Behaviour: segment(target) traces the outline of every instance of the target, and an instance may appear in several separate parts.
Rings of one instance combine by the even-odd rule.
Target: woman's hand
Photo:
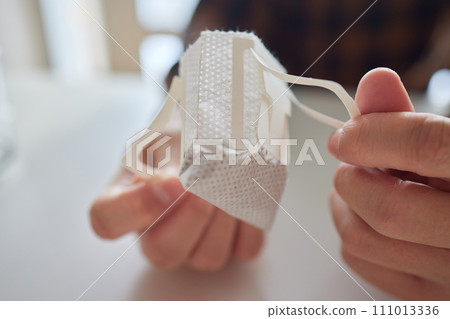
[[[90,212],[92,227],[99,236],[109,239],[117,238],[130,232],[144,233],[141,239],[141,245],[144,253],[150,261],[159,267],[166,269],[172,269],[184,266],[206,271],[216,271],[223,267],[232,256],[245,260],[254,258],[260,250],[263,242],[263,232],[257,228],[234,218],[214,206],[191,193],[185,192],[176,174],[178,166],[180,135],[167,133],[172,136],[171,142],[172,156],[173,160],[155,175],[148,179],[138,178],[126,170],[122,170],[115,179],[94,202]]]
[[[386,69],[377,69],[368,73],[361,81],[357,92],[356,101],[363,115],[348,122],[331,136],[329,142],[329,151],[346,164],[341,164],[335,175],[335,188],[330,201],[334,221],[342,240],[342,254],[344,259],[359,275],[380,288],[403,299],[450,299],[450,119],[434,115],[415,113],[401,81],[395,73]]]

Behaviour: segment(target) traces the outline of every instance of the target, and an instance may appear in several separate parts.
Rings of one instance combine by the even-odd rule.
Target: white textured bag
[[[284,69],[254,34],[238,32],[204,31],[196,42],[187,49],[180,62],[180,77],[174,78],[166,101],[157,116],[149,127],[149,131],[160,132],[172,115],[174,107],[179,103],[182,125],[181,160],[179,179],[185,188],[235,217],[266,230],[271,226],[285,187],[287,176],[287,163],[281,160],[281,149],[288,136],[287,118],[290,114],[291,101],[313,117],[326,123],[338,127],[343,123],[317,112],[300,103],[288,88],[286,82],[298,84],[324,87],[333,91],[342,101],[352,117],[360,113],[352,99],[339,84],[329,81],[292,76],[285,73]],[[123,161],[124,166],[141,176],[148,176],[147,171],[132,157],[132,149],[129,149]],[[272,140],[277,139],[279,144],[265,143],[268,139]],[[142,138],[133,143],[142,143]]]

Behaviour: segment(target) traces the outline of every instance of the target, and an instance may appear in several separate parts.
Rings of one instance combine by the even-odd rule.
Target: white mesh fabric
[[[200,82],[199,83],[200,75],[200,65],[201,41],[197,41],[187,50],[184,56],[188,60],[184,63],[180,62],[180,75],[183,80],[182,83],[182,90],[183,94],[182,99],[183,108],[188,115],[181,118],[184,119],[182,124],[183,130],[182,134],[183,134],[182,146],[181,150],[187,149],[192,143],[192,141],[197,135],[198,109],[199,92]]]
[[[191,187],[189,191],[213,204],[231,215],[263,229],[269,229],[272,223],[286,183],[287,169],[265,146],[261,147],[258,153],[267,165],[259,165],[247,150],[237,150],[227,147],[228,139],[232,137],[232,100],[233,38],[238,37],[250,39],[255,43],[254,49],[267,60],[269,64],[281,71],[285,71],[253,34],[231,32],[205,31],[197,41],[186,52],[181,61],[180,72],[185,91],[182,103],[187,112],[197,121],[198,126],[189,116],[185,116],[184,127],[184,150],[179,176],[184,187]],[[258,66],[251,52],[247,49],[244,53],[244,135],[254,146],[258,141],[258,118],[263,104],[262,95],[266,92],[263,72]],[[193,138],[208,139],[224,139],[224,160],[207,160],[201,156],[201,165],[193,165]],[[202,146],[201,150],[202,154],[215,153],[215,147]],[[229,156],[236,155],[236,165],[229,165]],[[249,157],[253,159],[246,165],[240,165]],[[275,136],[275,138],[281,138],[286,136]],[[258,182],[264,190],[259,187]]]
[[[278,206],[275,201],[279,202],[285,186],[287,175],[286,166],[280,166],[278,161],[267,150],[263,149],[258,153],[268,164],[261,167],[253,158],[248,165],[240,165],[249,155],[247,151],[238,151],[237,158],[237,166],[228,166],[229,154],[226,149],[223,161],[202,161],[200,165],[192,165],[192,147],[186,154],[180,174],[180,179],[185,187],[190,187],[197,179],[197,182],[188,190],[191,192],[213,204],[227,213],[262,229],[268,230],[273,222]],[[272,196],[273,200],[254,182],[256,181]],[[201,150],[206,153],[211,150],[205,147]]]
[[[285,186],[287,175],[286,158],[281,165],[281,148],[289,146],[284,139],[288,138],[287,116],[290,115],[291,101],[303,111],[311,117],[324,123],[338,128],[343,126],[343,122],[316,111],[299,102],[293,93],[288,90],[286,83],[320,87],[330,90],[343,102],[352,118],[361,114],[352,98],[338,83],[327,80],[307,78],[286,74],[284,69],[265,47],[257,37],[249,33],[205,31],[201,36],[185,53],[180,62],[180,76],[173,79],[168,96],[160,111],[147,130],[151,132],[158,132],[163,129],[170,119],[176,103],[181,101],[182,134],[181,151],[181,160],[179,178],[183,185],[193,193],[215,205],[231,215],[263,229],[268,229],[271,225]],[[136,159],[136,151],[148,137],[146,132],[143,136],[134,141],[122,160],[124,166],[139,176],[146,178],[153,175],[142,168]],[[204,145],[199,149],[197,143],[194,154],[193,145],[194,139],[222,139],[223,157],[218,160],[206,159],[200,155],[217,154],[215,147]],[[233,136],[246,139],[251,145],[263,144],[256,154],[264,165],[255,160],[251,153],[240,144],[240,138],[235,144],[228,141]],[[276,143],[262,143],[268,139],[277,139]]]

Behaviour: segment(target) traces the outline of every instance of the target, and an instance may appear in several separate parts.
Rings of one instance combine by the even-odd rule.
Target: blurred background
[[[184,49],[182,35],[189,22],[199,0],[0,0],[0,171],[11,162],[26,135],[37,136],[48,134],[53,124],[57,130],[65,124],[70,125],[82,113],[84,122],[101,108],[109,108],[107,115],[113,116],[115,107],[127,113],[118,117],[119,124],[111,117],[109,125],[126,125],[123,120],[128,118],[128,136],[120,136],[122,142],[146,125],[143,121],[131,128],[132,116],[148,120],[156,111],[164,96],[165,78],[169,70],[178,60]],[[69,116],[64,124],[64,117],[49,123],[59,113]],[[26,125],[23,119],[33,117],[34,122]],[[82,102],[77,100],[81,93],[86,99]],[[124,105],[134,109],[126,111]],[[124,144],[119,142],[121,151]],[[122,94],[118,100],[117,94]]]
[[[3,51],[3,62],[7,69],[48,69],[61,78],[71,80],[101,75],[110,72],[140,72],[139,66],[113,41],[106,34],[110,33],[121,46],[158,80],[163,79],[168,70],[177,60],[183,51],[183,42],[180,36],[189,22],[198,0],[51,0],[0,0],[0,46]]]
[[[186,270],[168,273],[152,267],[142,255],[138,244],[128,248],[136,239],[133,233],[111,242],[99,239],[91,230],[88,214],[91,203],[118,170],[127,139],[147,126],[166,95],[163,89],[167,72],[178,60],[185,48],[183,34],[199,0],[0,0],[0,300],[75,300],[127,249],[127,254],[84,295],[82,299],[113,300],[145,299],[158,300],[367,300],[367,296],[285,215],[280,214],[269,236],[263,255],[253,263],[234,264],[217,274],[202,274]],[[339,240],[328,214],[327,198],[332,186],[332,176],[337,163],[326,151],[326,143],[332,128],[311,120],[294,108],[291,122],[292,136],[313,138],[324,158],[327,166],[292,167],[282,206],[293,213],[329,252],[339,260]],[[428,97],[422,92],[412,94],[416,109],[442,113],[450,106],[450,70],[442,70],[432,79]],[[346,119],[344,108],[336,107],[337,100],[320,92],[304,93],[302,99],[330,115]],[[308,52],[314,59],[337,38],[332,34],[316,43],[317,52]],[[363,284],[378,300],[391,298],[368,284]],[[223,22],[213,18],[218,12],[206,12],[206,22],[211,22],[211,28]],[[353,30],[360,39],[372,42],[357,24]],[[260,11],[249,10],[257,16],[262,28],[270,34],[272,29],[259,19]],[[279,20],[290,24],[294,20],[285,18],[286,11],[280,10]],[[370,10],[365,24],[377,23]],[[330,19],[331,29],[338,34],[344,30],[334,27],[336,20]],[[238,6],[229,9],[230,13],[240,13]],[[303,42],[296,41],[298,49],[303,53]],[[446,51],[450,42],[440,41]],[[351,48],[360,42],[347,41]],[[265,1],[269,9],[275,1]],[[355,10],[352,20],[362,12]],[[281,39],[283,46],[293,44]],[[315,43],[318,38],[313,36],[309,39]],[[299,4],[295,0],[284,4]],[[197,26],[204,29],[203,20]]]
[[[135,234],[130,234],[112,242],[99,239],[91,229],[88,214],[90,205],[118,170],[127,139],[146,127],[165,96],[163,89],[165,75],[184,51],[181,36],[193,13],[198,0],[0,0],[0,187],[0,300],[75,300],[135,239]],[[144,298],[136,295],[136,284],[149,274],[150,266],[141,253],[138,244],[128,251],[125,263],[118,267],[119,275],[99,290],[95,299],[135,299]]]

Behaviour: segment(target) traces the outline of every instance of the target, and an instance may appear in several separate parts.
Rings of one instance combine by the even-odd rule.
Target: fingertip
[[[342,129],[337,129],[339,130],[335,130],[331,135],[328,141],[328,146],[327,144],[328,150],[334,157],[339,158],[339,142],[342,131]]]
[[[413,106],[406,90],[398,74],[394,71],[388,68],[381,67],[372,70],[365,74],[359,83],[355,99],[357,105],[360,110],[361,114],[375,113],[380,112],[414,112]]]
[[[103,200],[98,200],[92,204],[89,214],[90,218],[90,222],[92,230],[100,237],[104,239],[115,239],[121,236],[122,233],[116,229],[111,221],[111,219],[106,216],[104,207]]]

